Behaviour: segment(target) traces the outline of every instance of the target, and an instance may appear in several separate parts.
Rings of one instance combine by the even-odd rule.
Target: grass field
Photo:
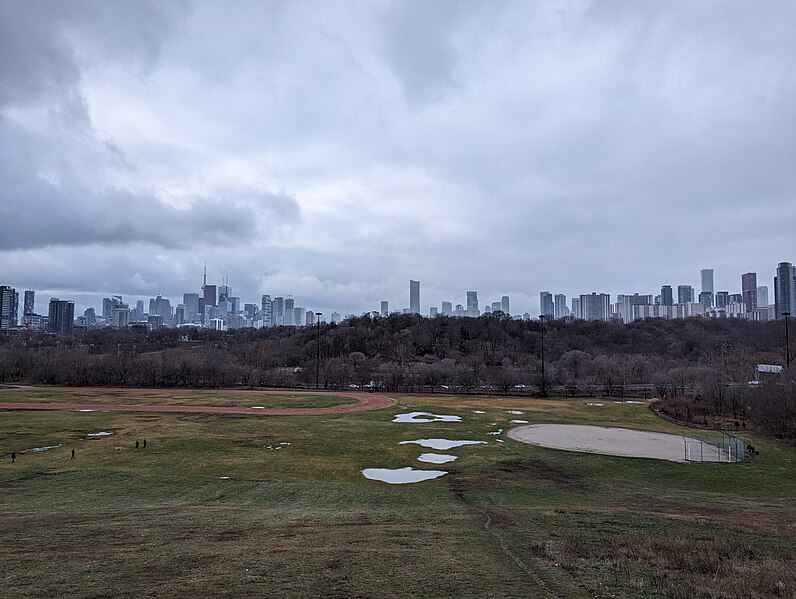
[[[614,404],[592,407],[581,401],[398,395],[398,404],[386,410],[329,416],[253,416],[0,411],[0,596],[16,596],[455,597],[796,597],[796,450],[785,445],[747,436],[761,454],[740,464],[685,464],[564,452],[521,444],[504,437],[510,420],[610,425],[683,434],[691,431],[656,418],[644,405]],[[359,471],[369,467],[401,468],[406,466],[447,470],[446,477],[411,485],[390,485],[365,479]],[[400,441],[431,437],[487,441],[442,452],[460,456],[441,467],[416,461],[420,453],[433,451]],[[392,415],[414,409],[462,416],[462,422],[391,423]],[[115,401],[140,403],[169,399],[169,391],[115,391]],[[20,453],[27,448],[62,445],[49,451]],[[148,448],[135,450],[135,440],[147,438]],[[113,435],[90,438],[86,434],[103,431]],[[17,451],[17,463],[10,464],[10,451]]]
[[[320,393],[316,394],[260,392],[243,390],[235,391],[225,391],[141,389],[91,388],[27,388],[0,390],[0,403],[65,403],[88,404],[127,405],[135,404],[158,405],[215,406],[250,408],[256,406],[262,406],[268,408],[326,408],[356,403],[356,399]]]

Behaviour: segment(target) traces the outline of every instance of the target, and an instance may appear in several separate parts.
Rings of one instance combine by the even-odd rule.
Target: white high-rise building
[[[410,280],[410,304],[409,308],[410,312],[416,314],[420,314],[420,281]]]

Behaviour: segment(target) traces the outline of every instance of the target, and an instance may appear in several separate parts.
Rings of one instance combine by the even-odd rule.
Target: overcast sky
[[[37,311],[45,313],[50,295],[77,300],[77,313],[113,293],[133,301],[161,293],[174,301],[199,289],[205,259],[211,284],[226,276],[242,302],[258,303],[263,293],[296,297],[296,304],[315,310],[365,312],[387,298],[392,310],[408,307],[408,280],[420,279],[423,312],[445,300],[464,303],[466,290],[477,290],[482,304],[510,295],[513,312],[539,314],[538,292],[658,293],[662,284],[699,286],[700,268],[715,268],[717,290],[740,291],[740,273],[756,270],[759,284],[771,285],[777,262],[796,260],[796,6],[793,1],[573,2],[378,1],[332,2],[105,2],[3,0],[0,14],[0,283],[37,290]]]

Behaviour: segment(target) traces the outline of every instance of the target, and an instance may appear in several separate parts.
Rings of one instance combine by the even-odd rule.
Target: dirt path
[[[393,400],[386,396],[374,393],[363,395],[331,392],[322,394],[330,396],[355,399],[358,403],[324,408],[255,408],[212,406],[158,405],[126,405],[71,403],[0,403],[0,410],[51,410],[94,411],[151,412],[220,414],[241,414],[271,416],[296,415],[330,415],[380,409],[393,405]],[[284,391],[254,391],[260,395],[285,395]],[[304,392],[290,391],[291,395],[301,396],[312,395],[318,396],[319,392]]]

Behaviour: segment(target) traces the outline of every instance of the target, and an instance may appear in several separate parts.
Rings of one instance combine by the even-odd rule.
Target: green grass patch
[[[233,415],[0,411],[0,579],[4,596],[154,596],[407,597],[544,597],[548,596],[504,548],[561,597],[770,597],[780,579],[789,593],[796,588],[796,487],[795,450],[785,445],[748,436],[761,454],[740,464],[689,464],[558,451],[527,445],[487,433],[511,427],[510,420],[596,424],[686,434],[690,431],[654,417],[644,405],[606,403],[601,407],[587,406],[585,401],[399,396],[397,405],[385,410],[326,416],[249,417]],[[414,485],[388,485],[363,478],[361,470],[368,467],[406,468],[446,469],[448,476]],[[442,452],[459,458],[441,467],[416,461],[421,453],[433,451],[401,441],[432,437],[487,441]],[[393,415],[412,410],[459,415],[462,422],[392,423]],[[40,454],[21,451],[47,444],[62,446]],[[88,438],[88,432],[113,432],[109,437]],[[10,464],[10,451],[17,451],[17,463]],[[135,449],[136,439],[149,445]]]

